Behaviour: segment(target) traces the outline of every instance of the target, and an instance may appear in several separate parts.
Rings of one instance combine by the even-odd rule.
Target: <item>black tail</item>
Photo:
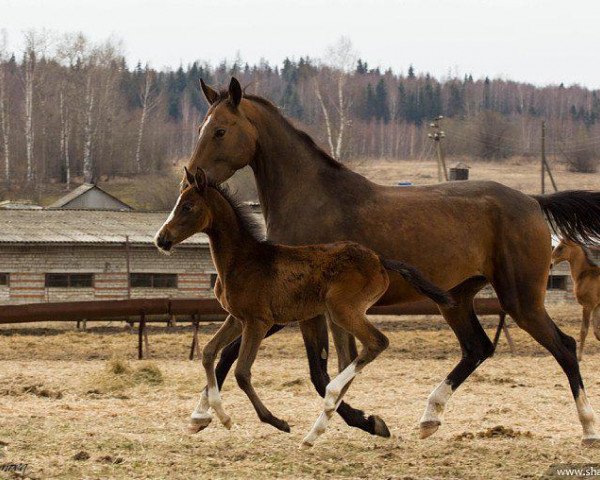
[[[563,238],[579,243],[600,243],[600,192],[590,191],[573,190],[544,195],[534,195],[533,197],[540,205],[554,232]]]
[[[429,298],[439,305],[451,305],[454,303],[449,293],[442,290],[425,278],[419,270],[412,266],[400,261],[381,258],[381,262],[385,269],[399,273],[408,283],[420,293]]]

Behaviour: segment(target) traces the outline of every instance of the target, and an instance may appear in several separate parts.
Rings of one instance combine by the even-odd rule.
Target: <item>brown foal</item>
[[[575,296],[579,304],[583,307],[582,322],[580,334],[580,343],[578,353],[578,359],[581,360],[583,355],[584,346],[590,324],[590,318],[592,319],[594,333],[597,339],[600,340],[600,267],[591,258],[588,252],[580,245],[571,241],[562,239],[552,252],[552,261],[553,265],[560,264],[563,260],[569,262],[572,277],[574,284],[574,290]]]
[[[363,347],[356,359],[328,384],[322,413],[302,444],[311,447],[319,435],[324,432],[328,421],[335,411],[356,374],[388,347],[388,338],[368,321],[365,313],[387,291],[389,284],[388,269],[398,274],[418,291],[442,305],[449,305],[451,301],[448,295],[429,282],[414,268],[401,262],[381,258],[374,252],[352,241],[308,246],[287,246],[270,243],[261,239],[251,218],[222,188],[207,184],[206,174],[200,168],[194,176],[186,169],[186,186],[166,222],[156,235],[156,246],[164,252],[196,233],[204,231],[209,237],[212,258],[218,273],[214,294],[229,315],[225,322],[203,350],[202,361],[207,377],[207,388],[192,415],[191,431],[198,431],[206,427],[213,418],[207,409],[212,408],[226,428],[231,427],[231,420],[222,407],[214,366],[216,354],[241,334],[242,340],[235,376],[240,387],[248,396],[261,420],[283,431],[290,432],[289,424],[273,415],[261,401],[251,383],[251,368],[265,334],[275,324],[309,321],[318,315],[327,314],[334,323],[359,340]]]

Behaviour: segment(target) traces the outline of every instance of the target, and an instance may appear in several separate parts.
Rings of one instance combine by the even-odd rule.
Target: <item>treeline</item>
[[[546,120],[549,148],[580,170],[593,170],[597,164],[597,148],[600,144],[600,91],[565,85],[542,87],[499,79],[474,79],[471,75],[440,80],[418,72],[411,66],[402,74],[371,68],[365,60],[349,61],[344,50],[327,63],[306,58],[286,59],[280,67],[263,62],[254,66],[238,61],[213,65],[200,61],[172,70],[159,71],[141,64],[128,66],[117,42],[91,43],[81,34],[49,39],[45,32],[28,32],[23,52],[9,52],[0,43],[0,176],[8,186],[59,182],[69,184],[73,179],[91,181],[103,177],[127,175],[161,170],[173,160],[190,155],[197,135],[197,127],[208,108],[199,89],[200,77],[212,85],[224,86],[233,74],[251,91],[272,100],[338,158],[377,157],[395,159],[427,157],[432,154],[432,142],[427,138],[428,122],[442,114],[447,153],[493,159],[517,155],[536,155],[539,150],[541,121]]]

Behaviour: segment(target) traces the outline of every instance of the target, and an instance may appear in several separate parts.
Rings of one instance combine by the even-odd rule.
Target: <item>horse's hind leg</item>
[[[533,308],[529,308],[511,314],[519,326],[525,330],[537,341],[549,351],[555,358],[567,376],[576,405],[583,430],[582,443],[587,444],[600,442],[600,437],[597,432],[595,415],[586,395],[576,355],[576,343],[573,338],[565,334],[556,326],[547,313],[542,305]]]
[[[359,313],[359,310],[343,305],[330,305],[331,320],[346,330],[360,341],[363,347],[356,358],[327,385],[324,401],[324,410],[321,414],[308,434],[303,441],[303,446],[312,446],[318,437],[325,431],[328,421],[341,403],[343,396],[354,378],[366,365],[374,360],[389,344],[387,337],[371,324],[367,319],[364,313]]]
[[[300,326],[308,358],[311,380],[320,396],[325,397],[326,387],[331,380],[327,372],[328,344],[328,337],[327,326],[324,316],[319,316],[310,320],[301,322]],[[386,424],[380,417],[375,415],[365,416],[364,412],[354,408],[345,402],[341,402],[336,411],[343,418],[347,425],[361,429],[373,435],[384,437],[390,437],[390,432]],[[346,362],[346,366],[357,356],[347,359],[346,354],[350,355],[352,351],[352,346],[344,346],[340,345],[338,355],[341,356],[340,365]],[[338,342],[347,342],[352,336],[344,332],[344,335],[334,336],[336,340],[336,348],[338,348]],[[337,326],[338,332],[341,328]]]
[[[595,414],[587,398],[579,368],[576,353],[577,346],[575,340],[561,331],[552,320],[546,311],[544,305],[544,297],[550,253],[548,248],[548,258],[535,263],[530,259],[511,257],[511,263],[497,270],[493,283],[502,307],[515,321],[520,327],[526,331],[552,354],[567,376],[576,405],[583,432],[582,443],[589,444],[600,442],[600,437],[596,430]]]
[[[441,312],[459,340],[462,352],[462,358],[442,383],[440,383],[428,397],[425,411],[420,421],[420,438],[425,438],[436,432],[441,424],[443,412],[446,404],[451,395],[482,362],[493,354],[494,348],[492,343],[481,326],[473,308],[473,298],[477,293],[488,281],[483,277],[472,277],[450,291],[456,303],[450,308],[440,308]]]

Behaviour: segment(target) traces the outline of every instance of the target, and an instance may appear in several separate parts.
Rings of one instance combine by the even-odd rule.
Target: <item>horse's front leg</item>
[[[207,387],[203,390],[201,398],[191,416],[191,423],[189,429],[194,433],[205,428],[210,424],[212,417],[208,410],[212,407],[215,412],[221,421],[227,428],[231,428],[231,418],[223,411],[222,404],[214,368],[214,361],[219,351],[239,336],[242,330],[240,322],[234,317],[229,315],[218,331],[206,345],[203,350],[202,355],[202,363],[206,373],[207,381]]]
[[[241,344],[241,335],[223,349],[215,370],[218,386],[220,390],[232,366],[238,358]],[[285,326],[275,324],[270,328],[264,338],[266,338],[281,330]]]
[[[270,325],[260,320],[245,320],[242,335],[242,341],[238,360],[235,371],[235,375],[238,385],[247,395],[254,407],[261,421],[267,423],[284,432],[290,432],[290,428],[287,422],[274,416],[262,402],[258,396],[251,382],[251,368],[256,358],[259,347]]]

